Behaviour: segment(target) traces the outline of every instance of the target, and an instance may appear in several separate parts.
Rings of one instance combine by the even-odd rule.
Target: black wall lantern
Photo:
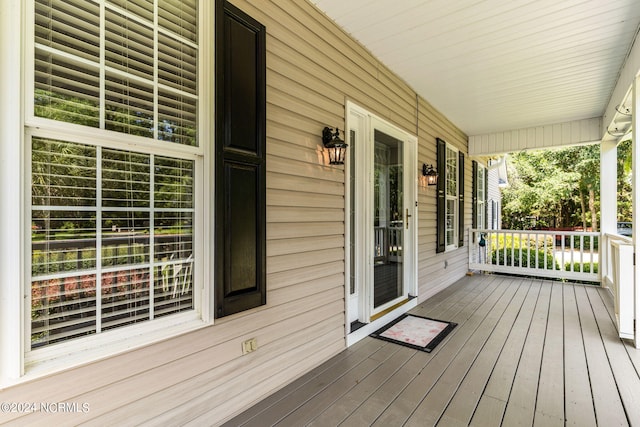
[[[423,164],[422,169],[422,174],[426,177],[427,183],[429,186],[437,185],[438,175],[438,174],[432,165],[427,166],[426,164]]]
[[[346,149],[348,145],[340,138],[339,134],[339,130],[337,127],[334,132],[333,128],[325,127],[322,134],[322,140],[325,147],[328,151],[329,155],[329,164],[336,164],[334,165],[344,164]]]

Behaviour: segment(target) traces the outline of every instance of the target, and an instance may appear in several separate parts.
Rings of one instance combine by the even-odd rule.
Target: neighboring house
[[[471,152],[468,136],[310,3],[302,0],[264,1],[148,1],[6,0],[0,13],[0,121],[0,203],[2,240],[0,253],[0,402],[60,402],[68,408],[55,414],[21,411],[0,414],[0,421],[52,423],[140,424],[220,423],[312,369],[387,322],[462,278],[468,271],[469,227],[497,227],[492,180],[486,152]],[[324,127],[338,128],[348,145],[345,165],[330,165],[322,137]],[[434,165],[439,175],[437,186],[428,186],[422,175],[422,164]]]
[[[502,228],[501,220],[502,204],[501,189],[508,186],[507,174],[506,170],[507,154],[498,159],[489,161],[487,182],[488,190],[488,214],[489,220],[486,228],[498,230]]]
[[[507,154],[498,159],[490,158],[484,162],[478,161],[472,161],[472,173],[474,178],[472,192],[473,199],[472,204],[473,209],[472,218],[473,220],[472,227],[479,229],[490,229],[494,230],[501,229],[501,212],[502,206],[501,189],[507,186],[506,162]]]

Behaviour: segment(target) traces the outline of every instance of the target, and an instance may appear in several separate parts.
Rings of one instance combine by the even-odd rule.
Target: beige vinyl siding
[[[375,58],[306,0],[233,0],[234,4],[267,26],[267,305],[215,321],[213,325],[158,343],[16,386],[0,393],[0,400],[24,401],[88,402],[91,410],[85,414],[3,414],[2,420],[63,424],[86,422],[97,425],[150,423],[155,424],[218,424],[298,377],[345,348],[345,278],[344,169],[325,164],[320,135],[324,125],[344,129],[346,98],[418,136],[418,171],[423,163],[435,164],[435,138],[440,137],[467,154],[467,137]],[[435,256],[435,189],[419,188],[418,276],[421,301],[460,278],[467,272],[467,247]],[[471,226],[471,163],[467,155],[465,174],[465,224]],[[241,343],[248,338],[257,338],[258,350],[243,357]]]
[[[418,109],[419,121],[419,140],[418,157],[419,167],[423,163],[436,165],[436,138],[443,139],[465,154],[465,181],[464,185],[465,207],[463,214],[465,227],[465,246],[452,251],[436,254],[436,225],[437,221],[436,212],[436,186],[418,186],[418,216],[419,220],[418,237],[418,269],[419,301],[423,301],[456,281],[468,271],[468,234],[467,229],[471,227],[472,215],[471,197],[472,189],[472,171],[471,160],[467,154],[467,137],[424,99],[419,99]],[[445,171],[438,171],[439,179],[443,179]]]

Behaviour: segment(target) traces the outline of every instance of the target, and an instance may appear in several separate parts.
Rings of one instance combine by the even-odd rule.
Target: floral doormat
[[[432,319],[414,315],[404,314],[370,335],[372,337],[392,342],[418,350],[430,352],[458,325],[455,323]]]

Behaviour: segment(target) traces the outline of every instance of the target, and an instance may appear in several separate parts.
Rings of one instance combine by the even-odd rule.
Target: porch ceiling
[[[640,8],[636,0],[403,0],[311,0],[321,9],[467,134],[476,135],[602,116],[640,24]]]

